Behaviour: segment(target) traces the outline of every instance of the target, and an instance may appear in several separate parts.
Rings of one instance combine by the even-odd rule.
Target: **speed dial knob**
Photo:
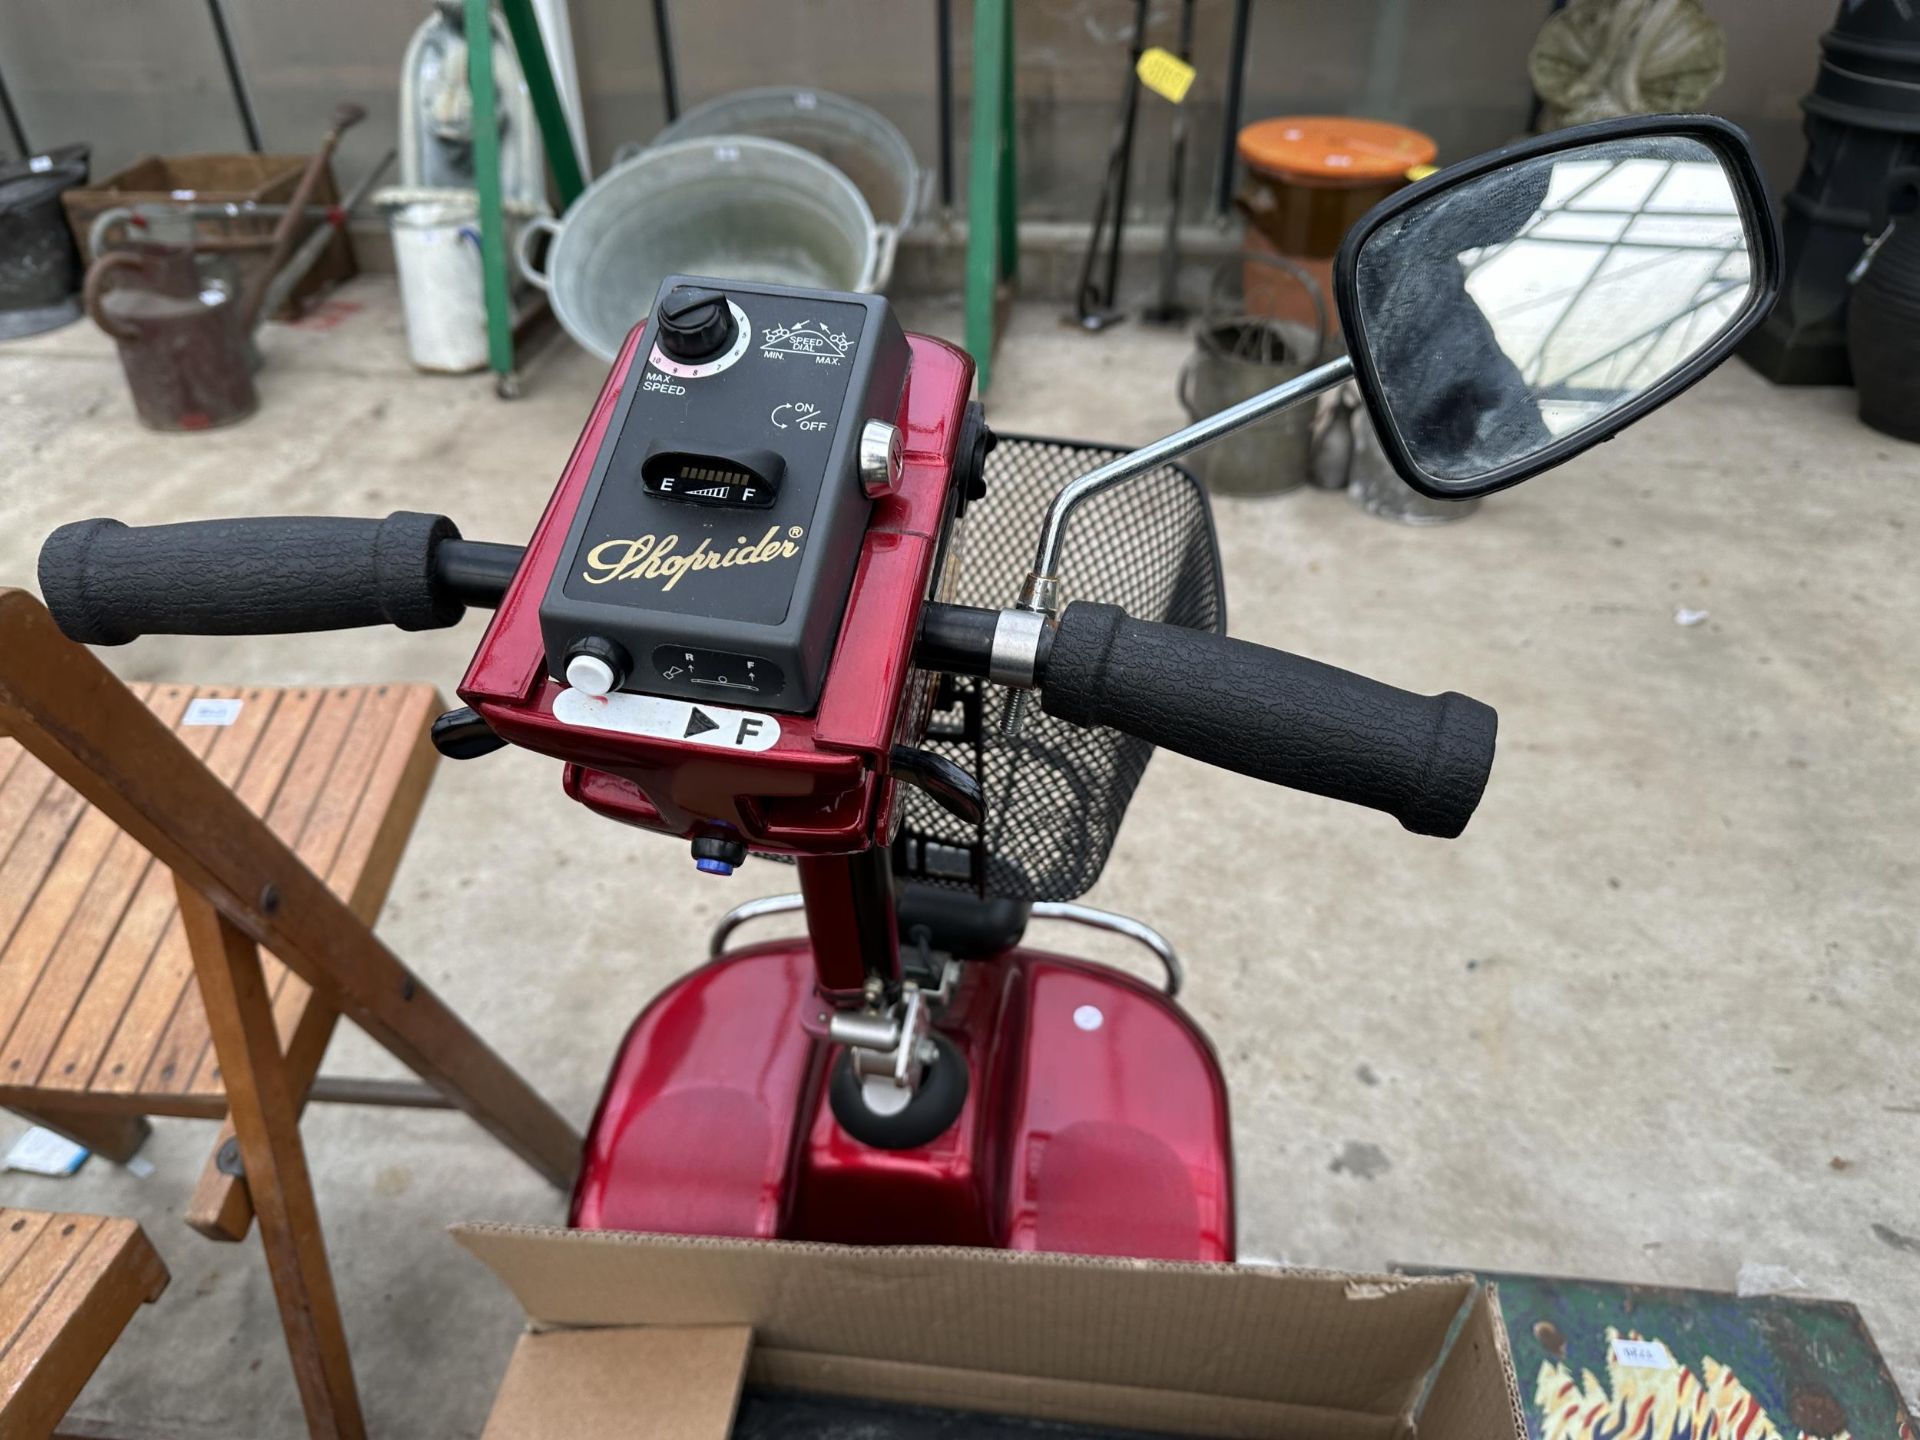
[[[681,286],[674,289],[659,307],[656,316],[656,342],[664,355],[684,363],[694,364],[715,358],[727,350],[738,334],[738,326],[725,296],[717,290],[690,286]]]

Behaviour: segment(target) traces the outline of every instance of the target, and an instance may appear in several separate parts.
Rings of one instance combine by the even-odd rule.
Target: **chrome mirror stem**
[[[1069,519],[1076,508],[1090,497],[1290,407],[1317,396],[1347,380],[1354,373],[1351,359],[1345,355],[1120,457],[1068,483],[1055,495],[1045,517],[1034,563],[1013,608],[1053,618],[1059,613],[1059,563]],[[1020,733],[1030,692],[1018,688],[1011,693],[1001,724],[1002,734],[1010,738]]]

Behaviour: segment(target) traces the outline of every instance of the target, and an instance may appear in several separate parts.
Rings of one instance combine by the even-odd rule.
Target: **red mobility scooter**
[[[617,360],[543,517],[525,548],[465,541],[445,517],[241,519],[130,529],[108,519],[63,526],[42,551],[41,588],[66,633],[102,645],[153,632],[230,634],[453,624],[469,604],[496,612],[435,738],[451,757],[517,744],[562,762],[565,792],[599,815],[675,837],[697,870],[724,876],[755,855],[793,862],[798,893],[739,907],[718,928],[710,957],[646,1007],[619,1050],[588,1138],[571,1210],[577,1227],[877,1243],[940,1243],[1219,1262],[1236,1251],[1227,1087],[1208,1041],[1173,1000],[1181,974],[1172,946],[1144,924],[1072,903],[1096,878],[1154,744],[1267,781],[1385,811],[1416,834],[1455,837],[1476,808],[1494,754],[1494,712],[1457,693],[1427,698],[1228,636],[1210,509],[1179,455],[1353,377],[1386,453],[1410,485],[1439,498],[1486,494],[1562,462],[1661,405],[1718,363],[1767,312],[1779,280],[1777,228],[1744,135],[1708,117],[1651,117],[1565,131],[1445,171],[1387,200],[1353,230],[1337,266],[1337,298],[1350,355],[1135,452],[991,434],[970,398],[972,363],[944,342],[903,332],[885,299],[690,276],[670,277]],[[1165,986],[1021,943],[1036,914],[1122,932],[1158,956]],[[734,946],[739,925],[784,910],[804,914],[803,937]]]

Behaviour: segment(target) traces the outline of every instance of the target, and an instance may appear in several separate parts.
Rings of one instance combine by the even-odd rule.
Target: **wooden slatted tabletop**
[[[167,1270],[137,1223],[125,1219],[55,1214],[0,1208],[0,1434],[25,1440],[50,1434],[141,1304],[156,1300],[168,1282]]]
[[[0,742],[0,1104],[212,1117],[225,1114],[225,1098],[169,871],[13,740]],[[437,759],[426,730],[441,701],[431,685],[237,689],[163,684],[130,688],[364,920],[371,924],[385,896]],[[310,987],[271,957],[266,962],[277,1025],[291,1071],[310,1080],[336,1017],[330,1006],[312,1005]]]
[[[190,1204],[188,1224],[216,1239],[241,1240],[257,1219],[297,1385],[312,1434],[355,1438],[365,1431],[298,1123],[332,1027],[344,1013],[421,1079],[428,1096],[463,1110],[562,1190],[577,1168],[581,1137],[371,931],[437,759],[428,729],[438,699],[428,686],[232,690],[161,686],[132,691],[87,650],[62,635],[44,605],[27,592],[0,587],[0,729],[26,748],[0,743],[0,1102],[123,1162],[136,1153],[150,1113],[232,1118]],[[380,1103],[421,1104],[426,1096],[388,1093]]]

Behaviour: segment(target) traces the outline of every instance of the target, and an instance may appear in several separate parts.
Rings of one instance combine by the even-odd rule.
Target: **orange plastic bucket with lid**
[[[1332,261],[1348,229],[1376,204],[1433,164],[1438,148],[1429,136],[1404,126],[1362,118],[1335,116],[1291,116],[1261,120],[1240,130],[1236,148],[1249,173],[1237,203],[1249,226],[1249,248],[1269,250],[1306,267],[1331,299]]]

